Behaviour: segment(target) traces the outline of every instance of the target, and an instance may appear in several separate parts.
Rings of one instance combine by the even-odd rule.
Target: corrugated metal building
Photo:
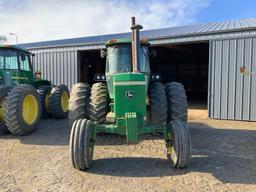
[[[256,90],[256,18],[212,23],[142,31],[142,36],[148,38],[152,47],[156,49],[158,53],[157,59],[151,59],[151,70],[162,73],[164,81],[170,81],[174,80],[182,82],[187,90],[190,100],[205,100],[208,104],[209,118],[256,121],[256,102],[255,102]],[[35,66],[36,70],[40,70],[45,78],[52,80],[54,84],[64,83],[71,87],[75,82],[82,81],[92,83],[91,75],[97,72],[103,72],[105,68],[105,61],[100,58],[99,54],[99,50],[104,47],[104,42],[109,39],[130,37],[130,33],[116,34],[88,37],[22,44],[21,46],[27,48],[35,54]],[[240,67],[245,67],[247,72],[241,75]]]

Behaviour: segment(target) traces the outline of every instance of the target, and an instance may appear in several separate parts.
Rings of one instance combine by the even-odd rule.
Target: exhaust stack
[[[140,39],[139,30],[143,28],[141,25],[136,25],[135,21],[135,17],[132,17],[131,20],[132,39],[132,72],[136,73],[137,71],[138,73],[138,68],[140,60]]]

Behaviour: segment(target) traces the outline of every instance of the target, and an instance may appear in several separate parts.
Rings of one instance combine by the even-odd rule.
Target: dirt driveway
[[[99,136],[97,142],[95,149],[94,163],[92,168],[87,172],[77,171],[70,166],[69,159],[69,148],[68,144],[69,136],[69,131],[67,125],[67,120],[50,120],[42,121],[38,130],[34,133],[28,136],[22,137],[18,137],[10,135],[0,137],[0,191],[22,191],[26,192],[33,191],[51,191],[55,192],[60,191],[118,191],[123,192],[130,191],[134,192],[151,191],[190,191],[256,191],[256,123],[224,121],[210,120],[193,120],[189,122],[193,146],[193,158],[190,168],[183,170],[175,170],[169,167],[164,152],[164,143],[159,136],[144,136],[142,141],[137,145],[126,146],[124,137],[107,135]]]

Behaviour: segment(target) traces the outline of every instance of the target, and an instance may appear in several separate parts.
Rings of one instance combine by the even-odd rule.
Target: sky
[[[236,19],[256,17],[256,0],[129,0],[43,0],[0,0],[0,35],[7,36],[7,44],[15,44],[15,36],[9,33],[15,33],[18,37],[18,43],[34,42],[88,36],[125,32],[130,31],[130,17],[135,15],[137,23],[143,25],[144,30],[151,29],[212,22]]]

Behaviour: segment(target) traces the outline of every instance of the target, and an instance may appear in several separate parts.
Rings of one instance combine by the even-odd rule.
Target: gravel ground
[[[38,131],[28,136],[22,137],[17,137],[12,135],[0,136],[0,191],[22,191],[26,192],[33,191],[51,191],[55,192],[60,191],[118,191],[122,192],[131,191],[135,192],[150,191],[160,192],[167,191],[256,191],[256,123],[212,120],[190,120],[189,125],[191,133],[193,148],[193,156],[191,166],[183,170],[175,170],[169,167],[164,151],[164,143],[160,136],[145,135],[141,139],[140,144],[127,146],[124,137],[107,135],[98,136],[95,150],[93,167],[87,172],[78,171],[72,168],[69,161],[69,130],[67,126],[67,120],[54,120],[50,119],[41,121]]]

